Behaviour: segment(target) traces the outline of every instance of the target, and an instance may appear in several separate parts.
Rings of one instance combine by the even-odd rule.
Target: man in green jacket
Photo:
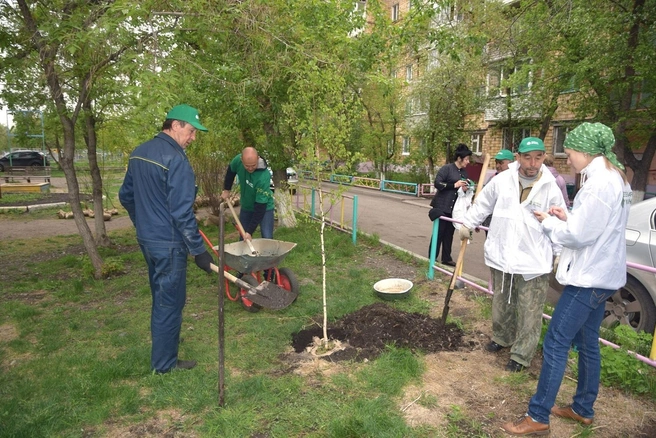
[[[235,156],[228,167],[224,182],[224,189],[221,195],[223,200],[228,200],[236,175],[239,179],[241,207],[239,217],[246,234],[244,240],[250,240],[258,225],[263,238],[272,239],[274,226],[274,198],[270,187],[271,177],[265,161],[258,154],[256,149],[252,147],[246,147],[241,154]]]

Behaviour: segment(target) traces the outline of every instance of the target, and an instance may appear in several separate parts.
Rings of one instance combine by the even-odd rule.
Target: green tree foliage
[[[153,26],[148,26],[147,19],[152,6],[149,2],[137,5],[124,1],[98,3],[89,1],[63,3],[55,1],[36,2],[25,0],[0,3],[0,13],[4,24],[0,40],[3,60],[2,81],[7,85],[3,90],[3,97],[10,109],[25,108],[51,108],[61,125],[63,154],[60,164],[66,176],[75,220],[98,278],[102,273],[102,261],[96,244],[109,244],[102,215],[97,213],[95,222],[96,234],[92,235],[82,213],[76,169],[73,164],[77,139],[81,131],[87,149],[93,187],[94,209],[102,212],[102,181],[96,157],[98,115],[95,106],[100,106],[122,93],[113,91],[123,87],[131,69],[137,70],[139,48],[152,39]]]
[[[656,151],[656,106],[653,99],[656,82],[656,3],[646,0],[624,0],[612,2],[606,0],[574,1],[557,0],[527,3],[515,8],[509,8],[508,17],[514,24],[508,28],[513,30],[504,40],[514,42],[515,52],[531,62],[525,64],[521,70],[522,80],[530,79],[532,83],[531,93],[527,96],[530,107],[539,110],[543,134],[557,108],[573,112],[579,120],[589,119],[607,124],[613,128],[617,140],[615,151],[622,162],[633,171],[632,187],[641,200],[648,179],[650,166]]]

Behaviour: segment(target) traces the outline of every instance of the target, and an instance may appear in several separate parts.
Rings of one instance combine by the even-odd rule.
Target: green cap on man
[[[530,152],[535,151],[539,151],[546,152],[546,150],[543,142],[540,138],[534,137],[527,137],[522,140],[517,151],[521,154]]]
[[[514,161],[515,160],[515,156],[514,155],[510,150],[506,149],[502,149],[495,155],[494,159],[499,161],[506,160]]]
[[[186,104],[174,106],[167,114],[166,119],[182,121],[190,124],[197,129],[203,131],[207,131],[209,130],[200,123],[199,114],[198,110]]]

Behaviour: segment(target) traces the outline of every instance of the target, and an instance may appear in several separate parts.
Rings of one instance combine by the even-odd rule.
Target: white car
[[[603,322],[606,325],[618,322],[631,325],[637,331],[642,330],[653,334],[656,323],[656,274],[635,268],[627,268],[627,284],[609,299],[606,305],[606,317]],[[625,231],[627,255],[627,262],[630,262],[654,268],[656,264],[656,198],[651,198],[632,205],[627,226]]]
[[[625,286],[619,290],[606,302],[604,319],[601,324],[605,327],[612,327],[617,324],[627,324],[637,331],[644,331],[653,334],[656,323],[656,274],[632,267],[627,267],[627,281]],[[656,197],[632,205],[630,211],[629,218],[625,232],[627,256],[627,262],[638,264],[654,268],[656,264]],[[549,285],[558,292],[562,292],[563,286],[558,283],[552,274]]]
[[[286,175],[287,181],[290,186],[292,196],[294,194],[296,190],[293,186],[298,183],[298,177],[296,171],[290,167],[286,167]],[[271,180],[270,187],[272,191],[275,191],[275,186],[273,180],[273,172],[271,168],[268,168],[271,175]]]

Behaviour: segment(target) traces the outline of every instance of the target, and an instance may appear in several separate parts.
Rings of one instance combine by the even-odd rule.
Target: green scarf
[[[564,147],[570,149],[589,154],[590,156],[603,155],[619,169],[624,170],[624,167],[618,160],[612,149],[615,143],[615,138],[611,129],[607,126],[601,123],[594,123],[584,122],[573,130],[568,133],[564,143]]]

